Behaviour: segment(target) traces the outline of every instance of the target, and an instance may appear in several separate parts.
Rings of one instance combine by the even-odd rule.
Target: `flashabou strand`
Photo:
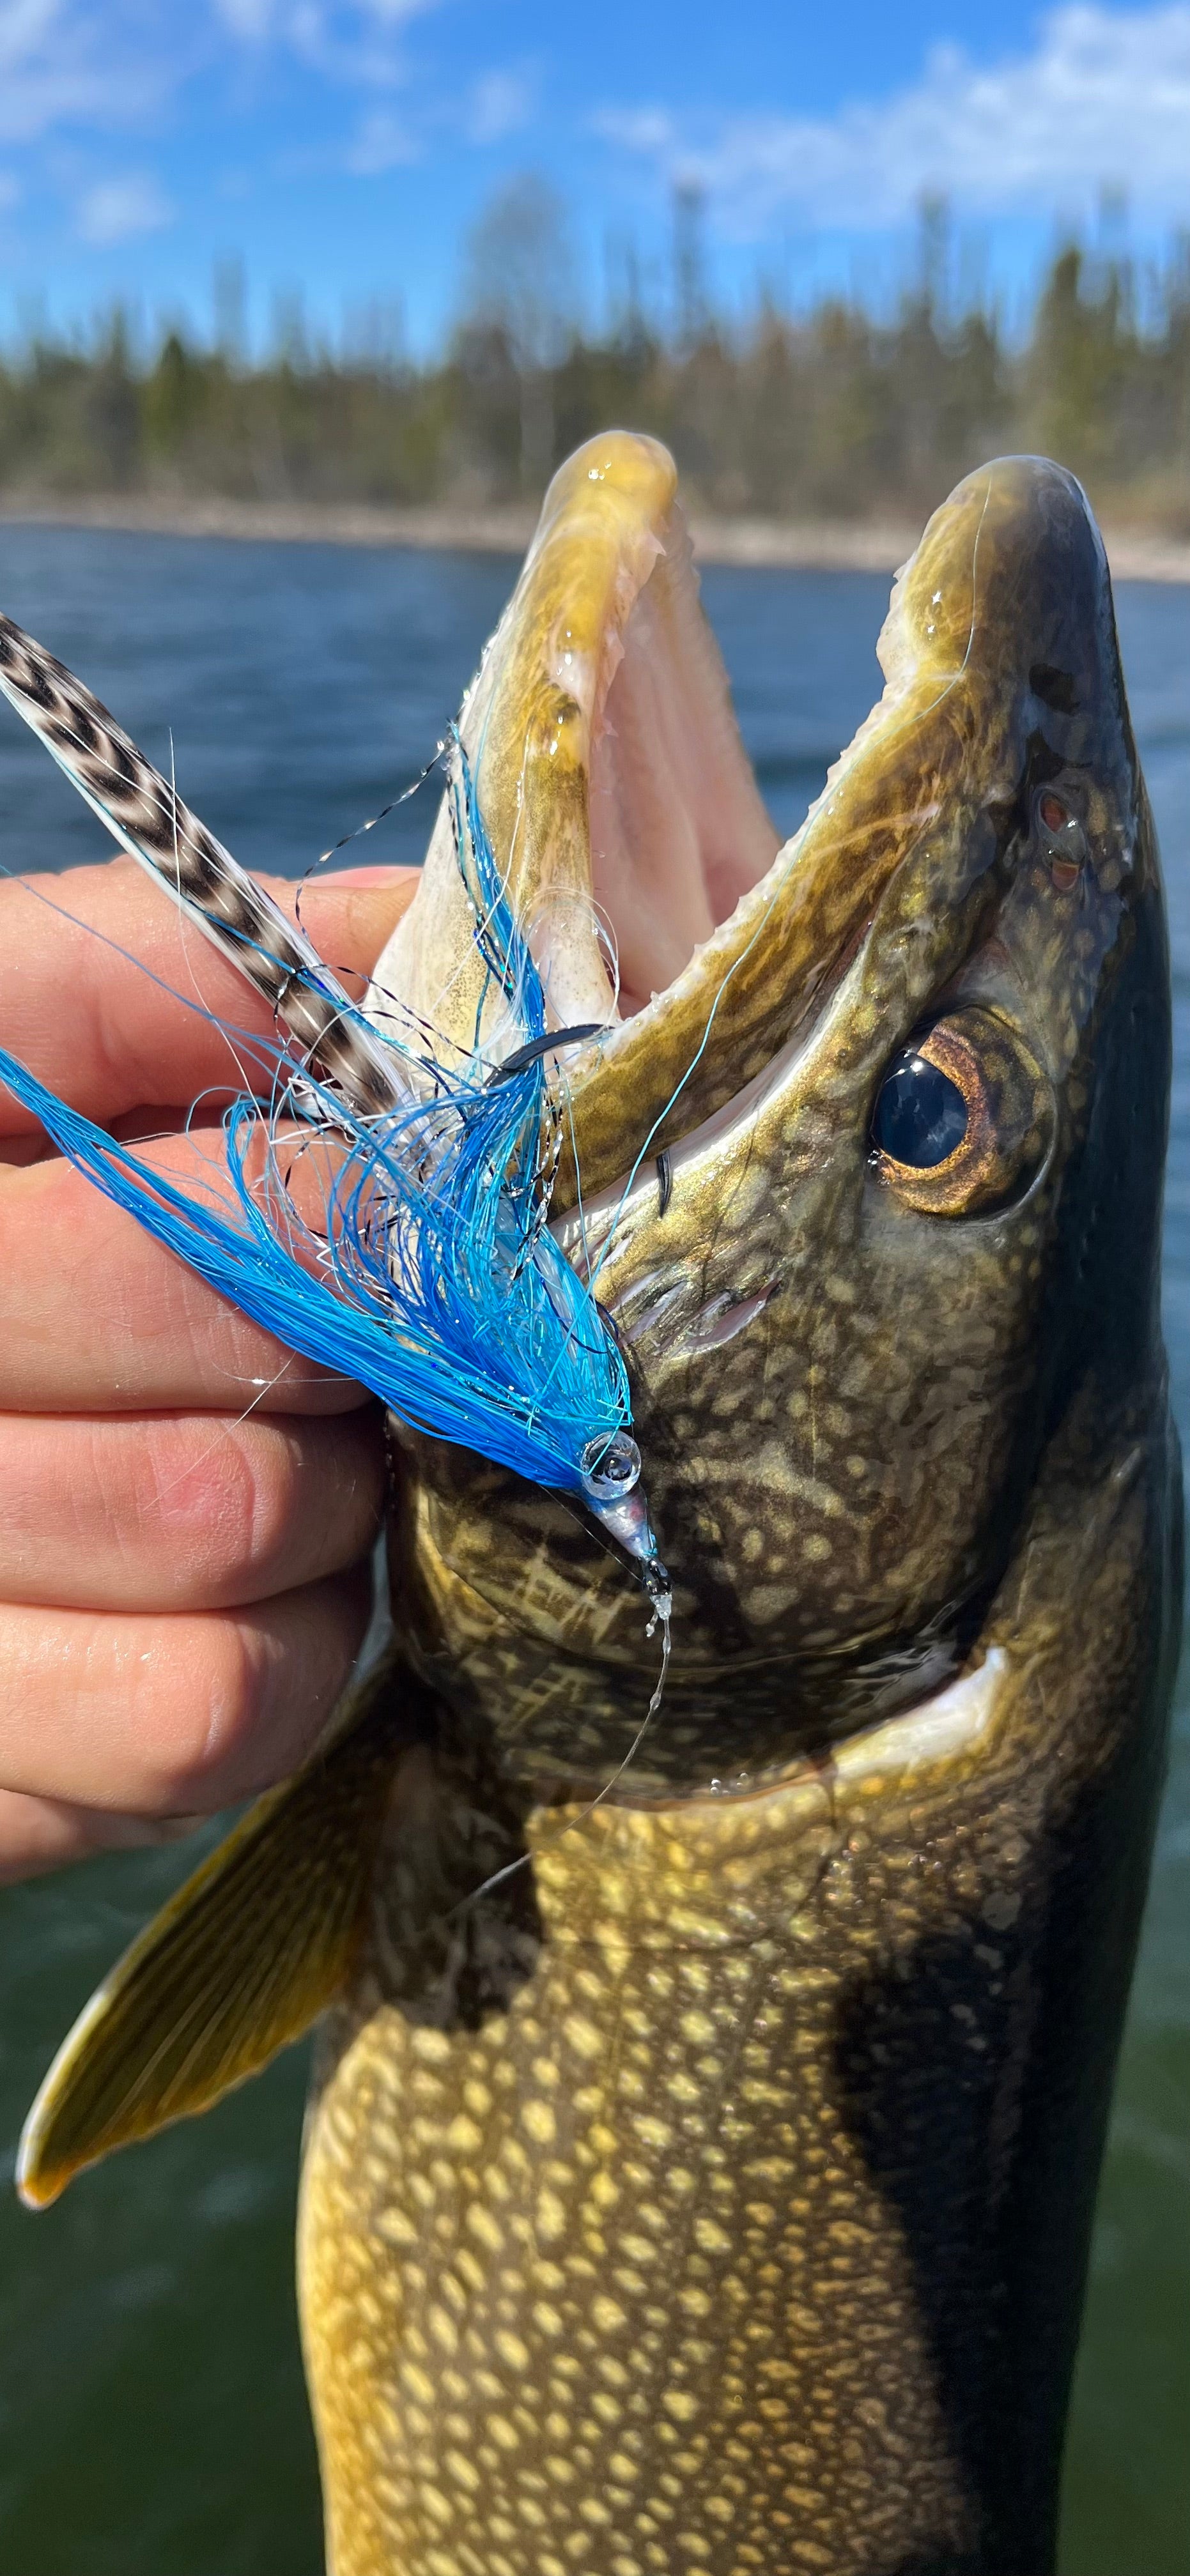
[[[604,1519],[593,1463],[632,1450],[627,1372],[590,1291],[557,1247],[545,1224],[561,1140],[561,1114],[549,1087],[545,992],[491,848],[462,744],[452,736],[448,797],[459,865],[475,911],[475,938],[487,971],[470,1054],[402,1011],[377,1033],[302,937],[201,825],[77,680],[9,622],[0,618],[0,685],[103,821],[267,997],[290,1043],[252,1042],[262,1097],[245,1091],[225,1111],[223,1168],[181,1187],[55,1095],[3,1049],[0,1078],[79,1169],[159,1240],[287,1346],[364,1384],[411,1427],[470,1449],[543,1485],[572,1491]],[[650,1534],[641,1574],[656,1600],[662,1574]],[[489,997],[498,1005],[494,1031],[485,1030]]]

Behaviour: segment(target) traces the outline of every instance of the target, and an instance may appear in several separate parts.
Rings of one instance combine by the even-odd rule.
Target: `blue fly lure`
[[[271,1004],[277,1043],[249,1042],[248,1055],[261,1086],[237,1096],[225,1113],[223,1171],[184,1190],[59,1098],[2,1048],[0,1078],[79,1169],[213,1286],[294,1350],[364,1384],[404,1422],[577,1498],[627,1551],[663,1619],[670,1602],[642,1488],[623,1358],[596,1302],[547,1231],[549,1197],[562,1134],[546,1062],[559,1044],[595,1033],[548,1031],[544,990],[484,829],[470,764],[454,736],[448,789],[456,846],[489,993],[502,997],[504,1030],[520,1040],[498,1063],[480,1042],[481,1004],[470,1054],[399,1012],[380,1035],[295,927],[202,825],[72,673],[0,616],[0,686],[106,825]],[[316,1208],[302,1183],[317,1169]]]

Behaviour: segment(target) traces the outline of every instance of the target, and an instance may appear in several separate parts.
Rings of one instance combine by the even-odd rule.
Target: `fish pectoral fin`
[[[110,2152],[210,2106],[302,2034],[339,1991],[349,1970],[363,1921],[364,1898],[401,1751],[421,1734],[427,1695],[412,1675],[391,1664],[376,1668],[349,1698],[333,1735],[293,1779],[262,1797],[136,1939],[91,1998],[60,2048],[29,2113],[17,2158],[17,2187],[28,2206],[46,2207],[78,2172]]]

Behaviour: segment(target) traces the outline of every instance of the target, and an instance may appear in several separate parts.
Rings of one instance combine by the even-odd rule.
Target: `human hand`
[[[313,1744],[349,1672],[370,1612],[369,1556],[384,1498],[380,1410],[357,1388],[288,1353],[147,1235],[56,1152],[32,1120],[0,1087],[0,1880],[19,1878],[105,1846],[154,1840],[287,1774]],[[131,860],[0,885],[0,1028],[5,1046],[70,1103],[121,1136],[154,1139],[137,1150],[172,1176],[198,1178],[222,1143],[217,1126],[180,1133],[199,1096],[241,1087],[227,1039],[178,995],[243,1029],[273,1034],[266,1007]],[[416,888],[417,871],[368,869],[313,882],[302,890],[302,921],[320,952],[356,991]],[[295,887],[272,879],[268,888],[292,917]]]

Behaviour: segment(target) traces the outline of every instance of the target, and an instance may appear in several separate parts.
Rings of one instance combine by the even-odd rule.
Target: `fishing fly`
[[[0,1079],[94,1184],[285,1345],[364,1384],[404,1422],[577,1499],[630,1559],[667,1636],[671,1589],[651,1525],[622,1355],[594,1296],[558,1247],[546,1224],[563,1131],[550,1060],[596,1030],[548,1028],[545,987],[512,906],[480,810],[473,770],[456,732],[449,743],[447,791],[455,848],[483,968],[483,996],[468,1050],[386,999],[383,1031],[374,1026],[315,950],[63,664],[0,616],[0,687],[101,821],[269,1004],[277,1039],[239,1041],[250,1082],[223,1113],[223,1163],[207,1184],[178,1185],[58,1097],[1,1048]],[[480,1038],[486,998],[500,1003],[497,1037]]]

